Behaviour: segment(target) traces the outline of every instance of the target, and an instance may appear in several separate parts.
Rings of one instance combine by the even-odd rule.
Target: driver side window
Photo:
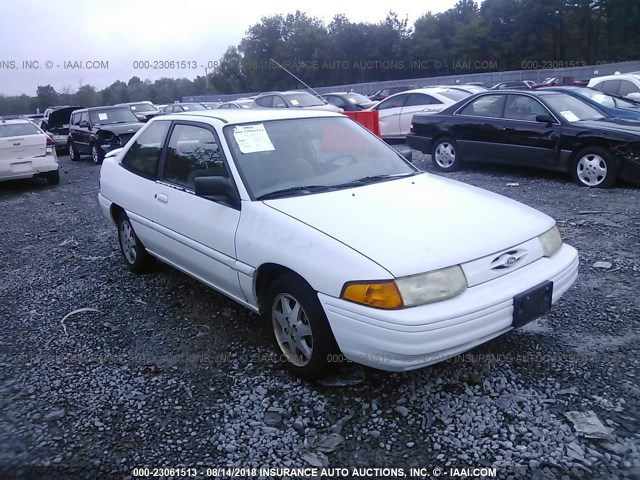
[[[154,179],[157,177],[157,171],[161,151],[170,123],[167,121],[157,121],[152,123],[148,124],[126,153],[122,161],[122,166],[132,172],[147,178]]]

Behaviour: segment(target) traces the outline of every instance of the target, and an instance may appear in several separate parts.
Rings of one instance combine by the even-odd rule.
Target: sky
[[[35,95],[38,86],[50,84],[59,92],[73,93],[82,85],[91,84],[99,91],[117,80],[128,81],[133,75],[152,81],[163,77],[190,78],[205,74],[205,69],[220,59],[229,46],[239,44],[249,27],[260,22],[263,16],[294,13],[296,9],[322,19],[328,24],[336,14],[344,14],[350,21],[376,23],[382,21],[391,9],[402,19],[407,17],[410,25],[426,12],[438,13],[453,7],[458,0],[431,0],[424,2],[413,0],[396,0],[382,5],[340,0],[323,0],[316,2],[294,2],[282,0],[254,1],[250,2],[206,0],[23,0],[2,3],[1,10],[3,21],[0,30],[0,95]],[[182,69],[171,69],[171,64],[159,63],[184,61]]]

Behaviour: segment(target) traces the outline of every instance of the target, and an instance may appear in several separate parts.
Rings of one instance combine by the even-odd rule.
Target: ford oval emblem
[[[507,258],[505,262],[505,265],[513,265],[518,260],[515,256],[511,256]]]

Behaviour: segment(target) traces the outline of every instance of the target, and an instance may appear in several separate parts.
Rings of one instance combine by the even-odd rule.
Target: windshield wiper
[[[111,123],[113,124],[132,123],[136,123],[138,122],[137,118],[135,121],[131,121],[127,120],[115,121]]]
[[[255,198],[258,200],[263,200],[277,198],[289,195],[290,194],[299,192],[302,193],[312,193],[325,190],[331,190],[335,188],[334,186],[318,185],[307,185],[303,186],[299,186],[291,187],[267,193]]]
[[[363,185],[391,179],[395,179],[413,176],[423,172],[407,172],[409,173],[395,174],[384,174],[368,176],[350,181],[336,186],[337,187],[341,187],[353,185]]]

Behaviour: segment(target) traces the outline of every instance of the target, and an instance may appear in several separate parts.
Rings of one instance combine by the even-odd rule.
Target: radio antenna
[[[270,59],[270,61],[277,65],[280,68],[297,80],[299,82],[304,85],[307,89],[311,90],[318,98],[326,104],[328,104],[328,102],[317,92],[303,81],[291,72],[277,62],[273,59]]]

